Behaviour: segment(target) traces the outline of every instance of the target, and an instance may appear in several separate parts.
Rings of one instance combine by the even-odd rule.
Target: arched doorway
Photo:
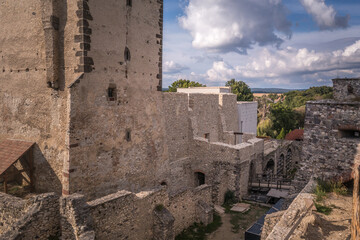
[[[197,186],[204,185],[205,183],[205,174],[201,172],[195,172],[195,185]]]
[[[277,168],[277,176],[280,176],[284,174],[284,165],[285,159],[284,154],[281,154],[278,161]]]

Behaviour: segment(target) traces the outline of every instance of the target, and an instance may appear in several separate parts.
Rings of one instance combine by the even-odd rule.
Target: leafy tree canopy
[[[298,113],[291,108],[281,103],[277,103],[272,105],[270,111],[270,119],[272,120],[273,126],[273,130],[274,130],[279,134],[283,129],[286,133],[288,132],[299,127],[299,117]]]
[[[193,81],[183,79],[179,79],[171,84],[171,86],[169,86],[169,92],[176,92],[177,90],[177,88],[181,88],[196,87],[205,87],[207,86],[200,83]]]
[[[245,82],[241,81],[237,81],[234,79],[229,80],[231,81],[227,81],[225,86],[230,86],[232,89],[232,93],[236,94],[237,96],[237,101],[253,101],[254,97],[249,87]]]
[[[287,93],[284,94],[285,97],[284,104],[291,108],[295,108],[300,107],[305,105],[307,101],[310,101],[322,99],[329,99],[333,98],[332,93],[333,95],[333,91],[332,87],[322,86],[320,87],[311,87],[310,89],[303,91],[291,91]]]

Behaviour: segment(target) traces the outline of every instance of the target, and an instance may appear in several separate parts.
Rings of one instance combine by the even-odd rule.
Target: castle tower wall
[[[79,72],[84,71],[84,75],[70,87],[70,128],[69,189],[65,189],[66,193],[84,193],[90,198],[102,196],[120,189],[135,191],[152,187],[156,184],[156,171],[168,158],[164,140],[164,119],[161,114],[161,79],[162,51],[162,1],[152,1],[148,0],[132,1],[131,6],[127,5],[127,1],[110,0],[105,3],[99,0],[93,0],[86,3],[87,12],[80,17],[85,16],[82,27],[90,28],[92,32],[79,39],[84,41],[83,47],[79,51]]]
[[[37,142],[34,153],[35,165],[35,187],[38,192],[54,191],[61,194],[61,187],[63,163],[67,155],[65,143],[67,128],[67,92],[65,91],[64,38],[66,19],[60,18],[66,10],[67,3],[63,1],[44,1],[24,0],[14,1],[6,0],[0,2],[0,20],[1,24],[0,35],[0,140],[8,138]]]

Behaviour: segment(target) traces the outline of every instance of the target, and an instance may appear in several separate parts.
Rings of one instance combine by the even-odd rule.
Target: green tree
[[[277,139],[284,139],[286,135],[284,128],[282,128],[279,134],[276,138]]]
[[[267,118],[267,119],[260,121],[257,127],[257,136],[261,136],[264,137],[268,136],[270,137],[274,137],[274,131],[272,129],[272,122],[271,120]]]
[[[177,90],[177,88],[181,88],[198,87],[205,87],[207,86],[200,83],[188,80],[183,79],[179,79],[171,84],[171,86],[169,86],[169,92],[176,92]]]
[[[275,101],[276,100],[279,98],[278,94],[274,93],[270,93],[268,96],[274,103]]]
[[[289,132],[291,130],[298,128],[299,125],[298,120],[298,114],[293,110],[289,107],[288,108],[285,104],[279,103],[272,105],[271,109],[270,110],[270,117],[272,121],[273,125],[273,130],[275,130],[278,134],[280,133],[283,128],[285,132]]]
[[[245,82],[241,81],[237,81],[234,79],[229,80],[231,81],[227,81],[225,86],[231,87],[232,89],[232,93],[236,94],[237,96],[237,101],[253,101],[254,97],[249,87]]]

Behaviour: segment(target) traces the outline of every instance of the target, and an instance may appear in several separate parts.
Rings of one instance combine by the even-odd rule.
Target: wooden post
[[[6,171],[4,174],[4,184],[3,182],[4,186],[4,191],[7,195],[8,192],[7,181]]]
[[[30,186],[30,191],[33,192],[34,190],[34,178],[33,174],[34,162],[33,150],[34,146],[33,146],[29,149],[28,156],[29,170]]]
[[[354,180],[353,199],[353,206],[352,221],[351,230],[352,240],[359,240],[360,238],[360,200],[359,191],[360,185],[360,167],[357,163],[354,167]]]

